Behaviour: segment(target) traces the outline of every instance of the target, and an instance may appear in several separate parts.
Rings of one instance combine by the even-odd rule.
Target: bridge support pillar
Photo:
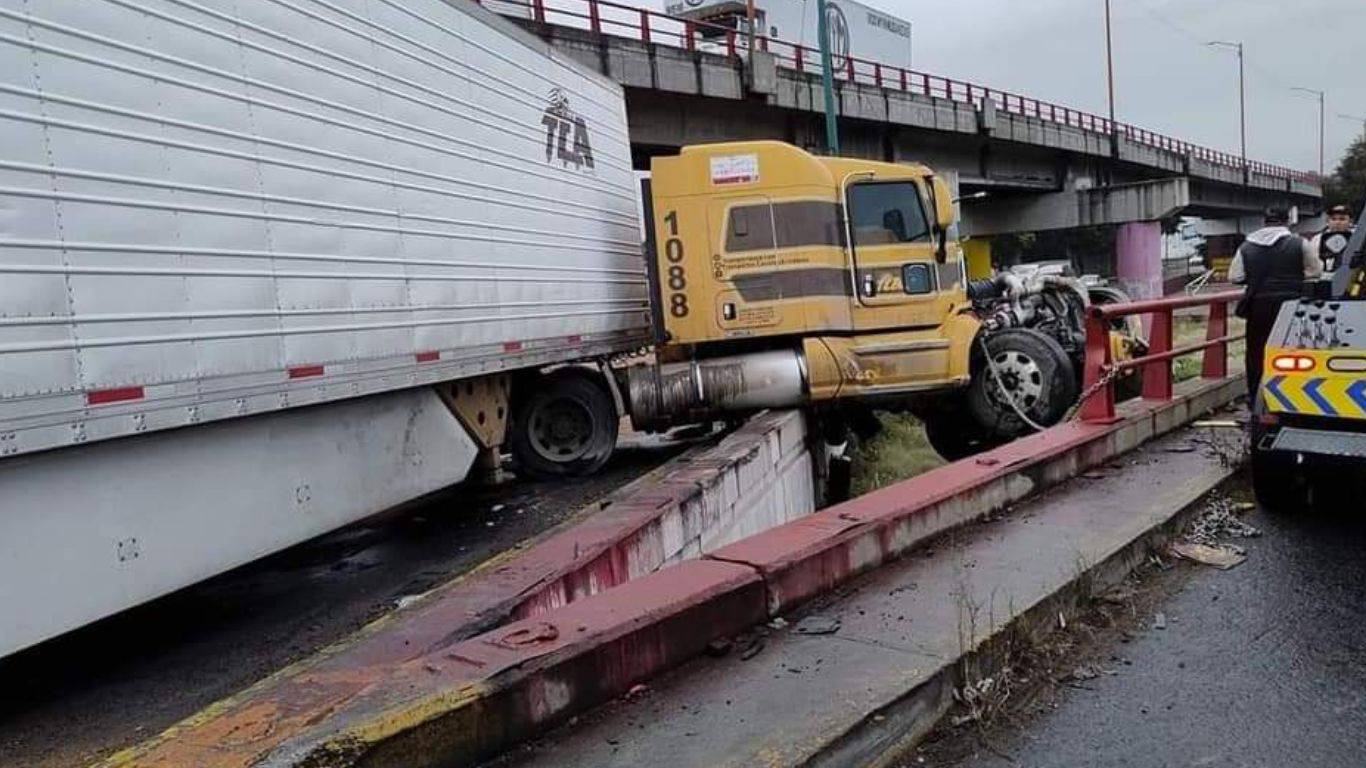
[[[1116,230],[1116,274],[1123,288],[1135,299],[1160,298],[1163,292],[1162,235],[1161,224],[1155,221],[1141,221],[1121,224]]]

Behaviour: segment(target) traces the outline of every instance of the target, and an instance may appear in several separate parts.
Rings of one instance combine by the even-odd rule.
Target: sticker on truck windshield
[[[759,163],[757,154],[718,156],[710,158],[711,181],[715,185],[749,184],[759,182]]]

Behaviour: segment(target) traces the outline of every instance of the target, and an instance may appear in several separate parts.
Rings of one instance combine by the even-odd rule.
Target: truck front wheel
[[[1061,345],[1051,337],[1031,329],[1010,329],[991,334],[973,350],[972,380],[967,393],[968,410],[972,417],[987,434],[1002,440],[1010,440],[1034,431],[1033,427],[1019,415],[1021,411],[1034,423],[1045,427],[1055,425],[1079,396],[1074,366]]]
[[[527,382],[514,404],[508,444],[517,465],[524,473],[537,477],[584,476],[597,471],[608,461],[614,449],[617,437],[619,418],[612,395],[603,382],[590,371],[577,368],[565,368]]]

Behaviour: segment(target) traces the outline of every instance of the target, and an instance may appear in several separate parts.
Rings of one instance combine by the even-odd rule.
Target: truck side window
[[[933,292],[932,274],[928,264],[920,263],[912,263],[904,265],[902,272],[902,280],[904,292],[909,295],[927,294]]]
[[[726,251],[732,253],[774,248],[774,234],[772,206],[768,204],[738,206],[730,209],[726,234]]]
[[[849,215],[855,245],[878,245],[921,241],[929,238],[930,230],[916,184],[910,182],[859,183],[849,189]]]

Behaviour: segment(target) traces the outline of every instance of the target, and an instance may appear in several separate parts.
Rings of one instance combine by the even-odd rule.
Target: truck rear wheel
[[[619,418],[611,392],[592,372],[576,368],[566,368],[536,379],[524,387],[514,407],[508,443],[516,464],[524,473],[537,477],[585,476],[599,470],[610,458],[617,440]]]
[[[980,344],[974,351],[971,382],[967,395],[968,412],[989,437],[1010,440],[1034,431],[1032,426],[1022,419],[1011,402],[1035,423],[1047,427],[1059,422],[1079,395],[1074,366],[1060,344],[1051,337],[1033,330],[1018,328],[993,333],[985,339],[985,355]],[[988,365],[987,355],[994,365]]]

